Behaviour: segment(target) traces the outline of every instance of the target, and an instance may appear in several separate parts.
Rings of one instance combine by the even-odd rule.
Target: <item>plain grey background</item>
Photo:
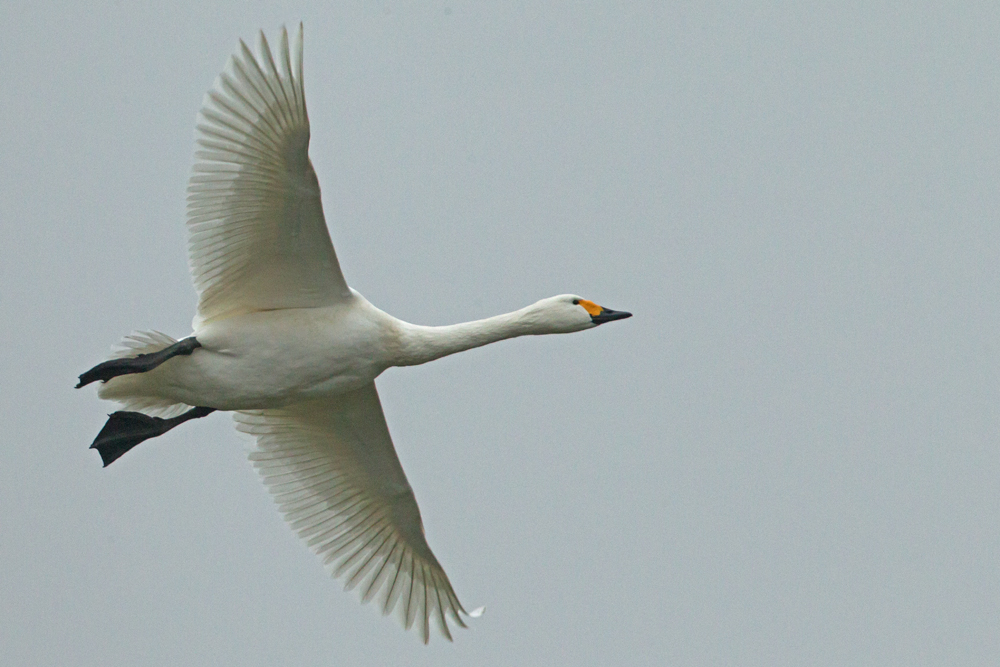
[[[22,3],[0,2],[0,649],[10,665],[984,665],[1000,663],[999,183],[1000,7],[994,2],[523,3],[319,2]],[[590,332],[504,342],[415,369],[391,370],[377,381],[398,452],[422,508],[429,540],[467,609],[486,604],[486,614],[451,644],[434,637],[429,648],[343,591],[285,525],[244,457],[250,445],[221,413],[144,444],[106,470],[88,446],[113,407],[72,384],[133,328],[187,335],[196,300],[186,269],[184,211],[195,113],[238,40],[305,21],[305,68],[314,160],[332,233],[348,282],[378,306],[413,323],[442,324],[488,316],[569,291],[636,316]]]

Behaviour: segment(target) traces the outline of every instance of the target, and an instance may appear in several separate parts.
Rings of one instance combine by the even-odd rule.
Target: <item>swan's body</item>
[[[444,572],[427,545],[414,495],[397,460],[373,380],[389,367],[418,364],[514,336],[577,332],[630,314],[605,309],[574,295],[554,296],[514,312],[478,321],[442,327],[415,326],[384,313],[346,285],[323,216],[318,183],[308,156],[309,128],[302,85],[301,26],[294,66],[283,30],[277,66],[262,34],[259,60],[243,45],[206,99],[199,124],[199,149],[189,189],[190,265],[199,300],[191,337],[179,342],[156,332],[128,336],[114,358],[81,375],[81,385],[103,379],[98,396],[122,403],[126,411],[114,413],[95,443],[107,465],[137,443],[216,410],[234,411],[238,428],[257,437],[257,450],[250,455],[292,526],[349,587],[362,583],[365,601],[381,591],[384,613],[400,605],[406,627],[418,622],[426,643],[432,618],[449,639],[447,616],[461,626],[464,612]]]
[[[354,290],[345,302],[335,306],[273,310],[243,314],[199,324],[193,335],[201,344],[201,349],[148,372],[117,377],[99,387],[100,398],[125,401],[142,396],[176,404],[209,406],[219,410],[277,409],[296,402],[349,392],[368,385],[387,368],[420,364],[460,351],[517,336],[562,332],[575,326],[595,326],[582,308],[572,304],[573,295],[550,298],[518,311],[483,320],[442,327],[412,325],[382,312]],[[567,321],[561,324],[536,317],[554,301],[566,301]]]
[[[389,366],[385,342],[393,337],[391,317],[379,311],[359,294],[349,302],[338,306],[276,310],[244,314],[202,324],[192,334],[203,345],[196,353],[161,366],[150,372],[117,378],[100,387],[100,398],[117,398],[144,394],[191,406],[202,405],[228,410],[279,408],[294,402],[356,390],[370,383]]]

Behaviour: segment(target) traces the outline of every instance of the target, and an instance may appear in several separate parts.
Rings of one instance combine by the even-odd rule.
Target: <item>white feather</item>
[[[335,577],[344,577],[347,590],[359,586],[363,603],[382,593],[379,606],[386,615],[398,606],[406,629],[416,623],[425,644],[433,621],[445,637],[451,639],[447,619],[464,628],[463,609],[445,573],[426,542],[418,506],[395,453],[374,384],[330,399],[297,403],[282,409],[234,413],[238,429],[257,437],[257,450],[249,456],[291,526],[321,559]]]

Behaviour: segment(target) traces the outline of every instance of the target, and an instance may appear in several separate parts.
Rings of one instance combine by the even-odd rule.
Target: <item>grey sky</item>
[[[0,410],[0,641],[5,663],[21,665],[693,665],[996,664],[1000,659],[1000,281],[1000,163],[1000,9],[996,3],[456,3],[183,3],[12,3],[0,1]],[[429,647],[341,589],[287,527],[244,457],[251,444],[218,414],[144,444],[105,471],[89,444],[113,406],[71,386],[133,328],[187,335],[195,302],[186,267],[184,212],[195,112],[239,39],[305,21],[305,71],[314,161],[333,238],[348,282],[377,306],[412,323],[442,324],[488,316],[569,291],[636,316],[592,332],[506,342],[415,368],[389,371],[377,381],[397,450],[422,509],[429,540],[467,609],[486,604],[486,614],[451,644],[434,637]]]

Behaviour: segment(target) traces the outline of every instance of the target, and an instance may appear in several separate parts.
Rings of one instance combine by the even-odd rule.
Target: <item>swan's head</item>
[[[589,329],[604,323],[631,317],[631,312],[610,310],[577,295],[565,294],[541,300],[525,309],[524,317],[542,333],[567,333]]]

